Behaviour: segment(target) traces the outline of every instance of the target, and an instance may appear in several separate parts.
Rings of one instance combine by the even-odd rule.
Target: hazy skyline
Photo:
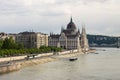
[[[65,29],[70,20],[70,16],[72,15],[74,23],[76,24],[77,28],[81,29],[83,22],[86,26],[86,30],[88,34],[95,34],[112,35],[117,36],[115,35],[120,35],[120,12],[120,0],[0,0],[0,32],[13,33],[18,33],[24,31],[28,31],[32,30],[37,32],[41,32],[49,34],[51,32],[56,33],[60,33],[61,27],[62,25]]]

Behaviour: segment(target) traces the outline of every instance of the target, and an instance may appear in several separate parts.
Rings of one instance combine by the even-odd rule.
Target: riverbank
[[[72,52],[62,52],[58,54],[54,55],[53,54],[51,55],[45,54],[47,55],[43,54],[45,55],[41,57],[41,56],[37,58],[33,59],[26,60],[25,58],[25,60],[17,61],[5,64],[5,65],[0,66],[0,74],[6,73],[19,70],[25,67],[35,65],[49,62],[57,60],[64,58],[74,57],[75,56],[79,56],[81,54],[85,54],[83,52],[79,52],[79,53],[75,51],[74,52],[70,53]]]

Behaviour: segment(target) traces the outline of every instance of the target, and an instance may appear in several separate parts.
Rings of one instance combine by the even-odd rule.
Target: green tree
[[[4,39],[3,44],[1,48],[4,49],[17,49],[18,47],[18,46],[12,38],[12,37],[8,38],[5,38],[5,41]]]
[[[0,50],[3,44],[3,40],[0,40]]]
[[[19,49],[24,49],[24,45],[22,44],[18,44],[17,47]]]

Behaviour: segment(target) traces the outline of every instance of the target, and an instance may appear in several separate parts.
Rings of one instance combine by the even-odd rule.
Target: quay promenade
[[[46,53],[37,55],[35,58],[31,58],[27,60],[25,57],[27,56],[23,56],[11,57],[11,59],[13,60],[9,61],[10,60],[10,56],[9,58],[5,58],[6,59],[2,60],[3,58],[0,58],[0,74],[6,73],[19,70],[24,67],[29,66],[40,64],[49,62],[57,60],[64,58],[76,56],[79,56],[81,54],[85,54],[82,52],[77,52],[77,50],[73,50],[71,51],[72,50],[69,51],[59,52],[55,54],[53,53]],[[93,52],[93,49],[92,51],[88,51],[88,53],[91,52]]]

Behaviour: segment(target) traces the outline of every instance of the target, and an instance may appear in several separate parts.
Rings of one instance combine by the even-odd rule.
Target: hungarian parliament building
[[[15,43],[22,44],[23,44],[25,48],[38,48],[44,45],[45,46],[49,46],[60,47],[68,50],[72,50],[77,49],[82,51],[86,51],[89,50],[89,46],[87,37],[85,27],[83,24],[82,29],[81,33],[80,34],[80,30],[76,28],[76,26],[73,21],[71,17],[69,24],[68,22],[68,24],[66,29],[62,28],[61,27],[61,32],[60,34],[56,34],[50,33],[49,37],[48,34],[46,34],[38,32],[32,32],[24,31],[26,32],[21,32],[18,34],[12,34],[6,35],[8,34],[2,33],[0,35],[0,39],[4,39],[3,40],[7,37],[13,37],[13,39],[17,42]]]
[[[85,28],[84,24],[82,27],[82,31],[80,34],[80,30],[76,28],[76,26],[73,21],[71,16],[70,22],[68,24],[66,29],[62,28],[61,29],[61,33],[60,34],[56,34],[50,33],[50,36],[48,38],[48,46],[60,47],[68,50],[79,49],[83,51],[85,51],[89,50],[89,46],[87,37]]]

